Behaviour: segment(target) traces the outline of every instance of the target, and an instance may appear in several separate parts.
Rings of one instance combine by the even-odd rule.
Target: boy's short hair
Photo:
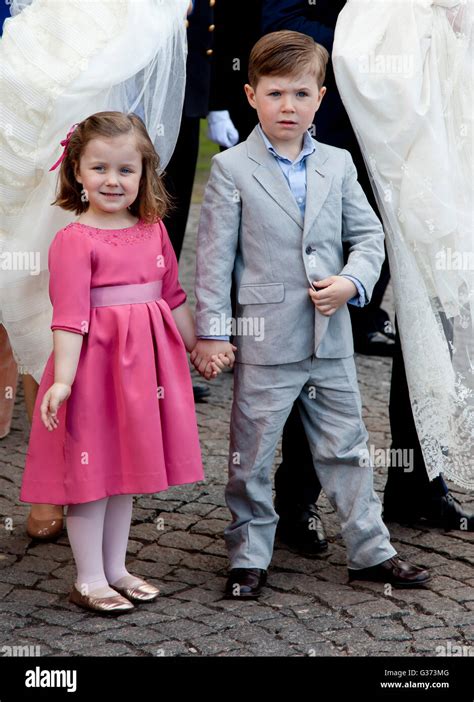
[[[310,36],[296,31],[284,30],[265,34],[253,47],[250,54],[248,72],[248,80],[254,91],[261,77],[275,75],[281,75],[298,76],[307,70],[315,76],[319,89],[323,86],[329,54],[323,46],[315,42]]]

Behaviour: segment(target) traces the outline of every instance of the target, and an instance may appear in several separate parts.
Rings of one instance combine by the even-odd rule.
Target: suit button
[[[209,32],[213,32],[215,30],[215,26],[216,25],[213,24],[209,25],[208,30]]]
[[[209,49],[206,51],[206,55],[211,56],[213,53],[213,49]]]
[[[306,254],[308,254],[308,255],[312,253],[315,249],[314,249],[310,246],[308,245],[305,250]]]
[[[213,7],[215,5],[215,1],[217,0],[210,0],[209,3],[210,7]]]

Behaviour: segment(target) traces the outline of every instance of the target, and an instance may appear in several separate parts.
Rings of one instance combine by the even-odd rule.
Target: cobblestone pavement
[[[312,560],[298,556],[277,545],[269,575],[269,584],[261,601],[243,603],[221,600],[227,565],[222,533],[228,519],[224,494],[232,374],[226,373],[213,382],[209,402],[196,405],[206,471],[206,481],[193,486],[175,487],[164,493],[136,498],[129,548],[129,570],[150,579],[162,588],[159,600],[113,620],[87,613],[66,600],[75,573],[65,533],[55,544],[32,544],[24,529],[28,507],[19,503],[18,496],[29,430],[21,392],[17,398],[12,431],[0,444],[0,511],[2,528],[0,532],[0,646],[32,646],[30,653],[42,655],[163,656],[268,656],[435,655],[459,645],[474,647],[474,563],[471,534],[420,528],[410,529],[394,525],[391,531],[395,547],[406,557],[433,570],[434,577],[429,589],[385,592],[383,584],[347,584],[344,549],[335,516],[326,500],[321,503],[330,543],[328,556]],[[388,401],[391,360],[358,356],[357,363],[366,421],[374,450],[389,448]],[[194,263],[193,243],[199,207],[194,204],[181,267],[181,279],[186,290],[191,291]],[[378,466],[375,481],[379,493],[383,489],[385,469]],[[474,509],[474,498],[453,490],[455,495]]]

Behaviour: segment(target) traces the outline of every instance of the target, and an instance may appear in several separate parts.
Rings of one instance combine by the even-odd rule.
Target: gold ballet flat
[[[108,597],[99,597],[91,595],[82,595],[75,585],[73,587],[69,596],[69,601],[83,608],[91,611],[100,612],[108,614],[119,614],[128,612],[135,608],[131,602],[120,595]]]
[[[62,518],[48,519],[37,519],[32,516],[30,511],[30,513],[27,520],[26,531],[30,538],[45,541],[50,541],[59,537],[63,530],[64,523]]]
[[[140,579],[140,584],[128,587],[120,587],[116,585],[110,585],[118,592],[132,602],[140,603],[141,602],[149,602],[155,600],[159,594],[159,589],[146,581]]]

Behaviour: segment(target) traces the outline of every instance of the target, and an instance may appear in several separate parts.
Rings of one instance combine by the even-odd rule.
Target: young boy
[[[233,364],[236,350],[230,437],[229,476],[225,497],[233,520],[224,532],[232,566],[226,588],[227,597],[252,598],[259,597],[271,558],[278,517],[272,505],[271,472],[277,441],[295,400],[298,404],[321,485],[338,514],[347,551],[349,579],[377,580],[399,586],[423,586],[430,578],[430,573],[398,558],[381,517],[381,504],[373,489],[373,477],[366,444],[368,435],[362,420],[347,302],[363,305],[369,300],[384,257],[382,229],[359,184],[349,152],[314,141],[308,131],[325,93],[324,80],[328,53],[308,36],[288,30],[265,35],[251,50],[248,83],[245,87],[248,100],[257,111],[260,123],[245,142],[214,157],[203,205],[197,243],[196,299],[196,334],[200,338],[190,358],[198,370],[205,374],[212,357],[222,352]],[[234,276],[237,299],[236,320],[231,319],[231,285]],[[348,243],[349,257],[343,265],[343,242]],[[236,347],[228,342],[233,333]]]

